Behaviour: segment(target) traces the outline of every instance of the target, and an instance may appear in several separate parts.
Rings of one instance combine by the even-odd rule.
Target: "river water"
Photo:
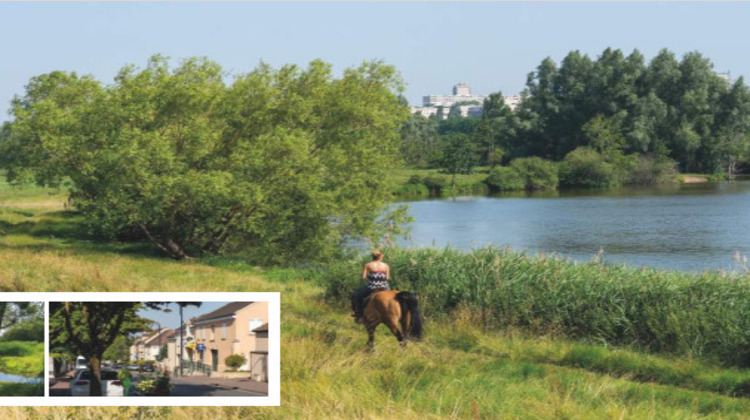
[[[0,372],[0,382],[12,382],[16,383],[20,382],[24,383],[29,382],[37,382],[41,380],[38,378],[30,378],[18,375],[7,374]]]
[[[732,258],[735,253],[750,258],[750,180],[730,183],[679,184],[657,187],[554,192],[550,193],[513,193],[490,197],[461,197],[408,202],[414,220],[411,226],[411,239],[401,244],[415,246],[450,246],[461,249],[470,249],[490,244],[502,247],[506,246],[531,253],[545,252],[581,261],[591,260],[601,249],[604,262],[688,271],[718,270],[742,270],[740,264]]]

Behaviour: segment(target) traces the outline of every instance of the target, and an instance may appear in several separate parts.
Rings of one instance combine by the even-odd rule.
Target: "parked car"
[[[141,371],[144,372],[149,372],[153,373],[155,370],[153,365],[148,364],[141,366]]]
[[[117,371],[107,369],[101,371],[101,388],[103,396],[125,396],[124,387],[118,376]],[[92,372],[88,369],[83,369],[76,372],[76,374],[71,382],[71,396],[89,396],[91,378]]]
[[[88,369],[88,365],[87,360],[86,358],[82,356],[78,356],[76,359],[75,364],[75,374],[77,374],[82,370]]]
[[[134,370],[136,371],[140,369],[140,366],[137,364],[129,364],[128,366],[127,364],[127,369],[130,370]]]

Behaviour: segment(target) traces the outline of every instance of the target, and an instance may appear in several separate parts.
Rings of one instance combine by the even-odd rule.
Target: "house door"
[[[219,360],[218,355],[218,350],[214,349],[212,351],[211,349],[212,361],[212,370],[214,371],[218,371],[218,364]]]

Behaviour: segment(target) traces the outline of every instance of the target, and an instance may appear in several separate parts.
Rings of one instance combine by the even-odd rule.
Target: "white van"
[[[78,356],[75,363],[75,373],[78,373],[79,370],[83,370],[88,368],[88,364],[86,358],[82,356]]]

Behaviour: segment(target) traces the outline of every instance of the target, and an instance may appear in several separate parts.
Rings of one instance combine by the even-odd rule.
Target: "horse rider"
[[[362,279],[365,283],[351,295],[351,300],[354,318],[356,323],[361,323],[363,315],[365,298],[375,291],[386,290],[390,290],[389,284],[390,278],[390,267],[383,261],[384,255],[381,251],[377,250],[371,253],[372,260],[364,265],[362,273]]]

